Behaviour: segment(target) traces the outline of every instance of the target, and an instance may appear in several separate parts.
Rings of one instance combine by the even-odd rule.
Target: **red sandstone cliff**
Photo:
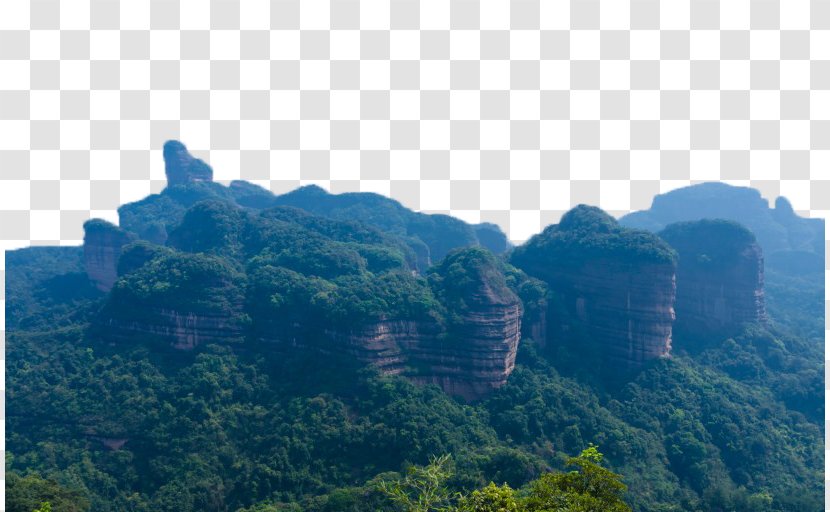
[[[637,369],[648,360],[668,356],[671,350],[672,326],[674,319],[675,281],[674,266],[670,264],[630,264],[608,259],[587,260],[578,270],[565,272],[552,272],[550,276],[552,287],[558,291],[565,308],[565,316],[557,315],[553,319],[555,331],[561,333],[568,331],[574,318],[585,324],[589,335],[599,345],[604,358],[615,367],[626,370]]]
[[[753,234],[745,228],[733,222],[720,220],[704,220],[670,225],[661,234],[677,251],[679,256],[677,274],[677,298],[676,307],[678,328],[692,333],[733,332],[745,323],[764,322],[766,318],[764,294],[764,261],[762,251]]]
[[[111,289],[117,277],[117,265],[123,246],[133,241],[136,237],[105,221],[96,219],[87,222],[84,226],[85,233],[84,240],[84,265],[89,278],[99,290],[106,292]]]
[[[623,372],[639,369],[646,361],[670,355],[676,290],[675,275],[675,255],[671,248],[657,236],[643,231],[623,228],[614,219],[598,208],[581,205],[567,213],[559,224],[550,226],[514,251],[510,262],[528,274],[545,282],[553,295],[547,315],[540,318],[541,324],[547,324],[547,340],[559,343],[571,343],[572,347],[590,354],[610,372]]]

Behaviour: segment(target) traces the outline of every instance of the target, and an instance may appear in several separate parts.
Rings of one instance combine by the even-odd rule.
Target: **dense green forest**
[[[48,501],[54,511],[229,511],[233,512],[405,510],[510,511],[820,511],[823,503],[823,289],[814,280],[779,269],[768,274],[769,325],[750,325],[727,339],[699,339],[683,332],[674,339],[673,357],[654,361],[624,382],[605,378],[580,347],[550,340],[546,345],[524,337],[508,382],[482,400],[467,403],[432,385],[421,386],[338,355],[288,349],[256,341],[281,325],[313,321],[346,327],[381,318],[425,318],[452,331],[478,281],[487,283],[501,301],[521,299],[527,316],[551,298],[544,285],[507,263],[511,256],[480,247],[458,250],[458,244],[481,245],[469,225],[409,212],[375,196],[363,203],[357,194],[326,203],[314,189],[285,197],[278,206],[253,189],[201,183],[191,188],[182,186],[126,208],[122,224],[144,240],[126,245],[119,263],[119,279],[107,295],[96,290],[86,278],[81,248],[31,248],[7,254],[7,506],[9,511],[32,512]],[[99,319],[132,319],[155,304],[230,316],[243,334],[238,339],[206,342],[189,351],[175,351],[150,339],[114,340]],[[672,261],[672,250],[643,231],[622,231],[599,210],[581,208],[560,231],[559,241],[591,252],[609,248],[625,257]],[[432,265],[424,270],[424,248],[434,248]]]

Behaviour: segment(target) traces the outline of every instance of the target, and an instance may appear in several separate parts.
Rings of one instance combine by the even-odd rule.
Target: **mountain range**
[[[414,212],[391,199],[372,193],[331,194],[312,185],[279,196],[246,182],[214,183],[211,166],[189,154],[182,143],[170,140],[163,149],[168,185],[162,192],[119,208],[119,225],[96,219],[86,222],[83,247],[34,247],[7,253],[7,470],[16,478],[33,473],[86,500],[91,510],[366,510],[373,479],[446,453],[458,464],[453,489],[472,489],[493,481],[519,487],[547,471],[561,468],[567,456],[595,442],[629,487],[626,499],[634,510],[810,510],[822,503],[823,362],[823,220],[798,217],[784,197],[773,208],[753,189],[708,182],[657,196],[651,208],[617,220],[596,207],[581,204],[516,248],[497,226]]]

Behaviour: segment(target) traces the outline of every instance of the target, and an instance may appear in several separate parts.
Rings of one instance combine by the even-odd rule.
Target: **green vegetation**
[[[631,512],[630,508],[624,503],[623,498],[626,488],[620,481],[620,476],[602,467],[602,455],[593,444],[576,457],[567,458],[566,465],[577,467],[575,471],[547,473],[527,485],[525,489],[518,492],[506,484],[498,486],[493,482],[468,494],[460,493],[452,494],[446,484],[453,474],[452,461],[449,456],[434,457],[426,467],[411,466],[404,477],[392,480],[381,480],[378,485],[379,491],[404,512],[427,512],[438,511],[461,512],[544,512],[548,511],[571,512]]]
[[[791,276],[811,276],[815,281],[824,273],[825,234],[824,220],[819,218],[805,218],[797,215],[785,197],[777,197],[774,208],[770,208],[769,201],[754,188],[733,186],[718,182],[707,182],[674,190],[656,196],[649,210],[632,213],[621,218],[620,223],[626,226],[647,229],[656,233],[672,223],[705,219],[725,219],[737,222],[751,231],[763,248],[767,269]]]
[[[6,473],[5,490],[5,507],[8,512],[61,512],[85,512],[89,509],[90,503],[82,494],[77,491],[66,488],[54,481],[41,478],[36,472],[23,476],[15,472]]]
[[[425,272],[430,261],[437,262],[454,248],[481,245],[497,253],[503,253],[510,245],[503,233],[492,224],[469,225],[458,219],[445,215],[427,215],[409,210],[396,201],[375,193],[348,193],[333,195],[314,185],[306,186],[280,196],[246,182],[234,181],[228,188],[213,182],[199,181],[169,186],[159,194],[153,194],[140,201],[121,206],[118,210],[121,228],[136,234],[142,239],[158,244],[166,243],[169,235],[181,224],[186,211],[203,200],[237,206],[249,211],[269,211],[266,216],[300,226],[336,240],[394,246],[405,254],[409,266]]]
[[[625,228],[619,225],[615,219],[598,208],[584,205],[579,205],[565,214],[559,224],[547,226],[540,234],[534,236],[525,244],[513,250],[510,259],[513,264],[524,269],[532,269],[533,276],[546,276],[552,267],[563,268],[578,268],[587,259],[605,259],[623,263],[648,263],[675,264],[676,254],[668,244],[653,234],[643,230]]]
[[[311,215],[289,207],[248,210],[237,203],[195,200],[164,224],[166,247],[145,240],[125,246],[114,290],[104,296],[85,281],[79,248],[36,248],[10,253],[7,259],[7,468],[9,509],[30,512],[49,503],[53,510],[162,512],[387,511],[447,506],[459,511],[606,511],[790,512],[820,509],[823,498],[823,355],[817,323],[803,323],[803,304],[821,308],[799,294],[800,283],[783,276],[769,290],[773,328],[752,326],[732,338],[681,344],[706,348],[654,362],[627,382],[610,384],[583,353],[552,342],[545,347],[523,337],[514,370],[506,384],[478,403],[462,403],[433,386],[416,386],[400,376],[385,376],[346,357],[293,350],[258,340],[294,326],[351,328],[379,318],[423,319],[449,328],[482,292],[508,303],[521,299],[527,315],[540,314],[554,298],[544,285],[482,248],[452,250],[425,275],[416,273],[420,236],[382,232],[373,226]],[[675,255],[657,236],[621,228],[601,212],[581,206],[528,245],[569,265],[588,255],[670,263]],[[108,335],[101,319],[140,321],[156,307],[233,317],[245,328],[245,343],[203,343],[189,353],[139,339],[126,342]],[[380,225],[389,212],[355,200],[340,207],[351,216],[361,208]],[[128,209],[135,217],[162,215],[153,201]],[[238,185],[233,193],[259,206],[264,197]],[[528,257],[528,249],[518,248],[513,258]],[[327,217],[347,216],[332,209]]]
[[[705,268],[709,267],[734,265],[738,262],[742,251],[756,242],[755,236],[748,229],[733,221],[718,219],[705,219],[698,221],[677,222],[668,226],[657,235],[667,242],[685,258],[694,258],[690,263]]]
[[[515,304],[519,301],[514,291],[509,288],[505,276],[506,265],[484,248],[457,249],[449,253],[447,257],[438,264],[431,268],[428,274],[430,285],[441,302],[445,304],[451,316],[450,321],[454,324],[458,324],[469,310],[472,303],[482,301],[482,297],[487,297],[492,304]]]
[[[114,317],[136,318],[141,313],[157,307],[185,312],[202,311],[212,313],[226,313],[234,310],[234,305],[242,300],[244,285],[244,276],[238,273],[223,259],[203,254],[191,254],[178,252],[166,254],[161,253],[134,271],[127,274],[117,281],[109,297],[106,312]]]

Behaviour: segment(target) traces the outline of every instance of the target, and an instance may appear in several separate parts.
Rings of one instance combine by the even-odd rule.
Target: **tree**
[[[594,445],[590,445],[577,457],[572,457],[567,460],[568,465],[577,467],[577,470],[566,473],[548,473],[530,484],[530,494],[526,501],[526,511],[533,512],[631,512],[630,507],[623,502],[622,497],[627,488],[620,480],[620,476],[601,466],[603,456]]]
[[[516,491],[506,484],[497,487],[492,481],[489,485],[479,490],[473,491],[470,495],[460,497],[454,512],[521,512],[525,510],[516,495]]]
[[[6,480],[6,511],[11,512],[49,512],[53,510],[63,512],[83,512],[89,509],[90,504],[88,500],[80,491],[69,489],[50,479],[45,479],[34,473],[22,477],[17,472],[8,472]]]
[[[415,466],[410,466],[405,477],[393,481],[385,480],[378,483],[378,489],[406,512],[427,512],[445,510],[450,502],[451,496],[446,483],[454,473],[451,456],[447,454],[439,457],[431,457],[428,465],[423,467]]]

